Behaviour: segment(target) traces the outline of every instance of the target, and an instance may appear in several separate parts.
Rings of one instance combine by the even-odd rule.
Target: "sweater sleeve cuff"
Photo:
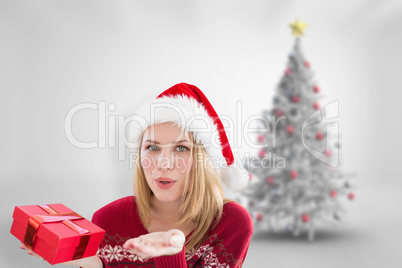
[[[177,254],[169,256],[166,256],[154,257],[155,264],[156,268],[187,268],[187,265],[185,255],[185,248],[183,245],[183,248],[181,252]]]

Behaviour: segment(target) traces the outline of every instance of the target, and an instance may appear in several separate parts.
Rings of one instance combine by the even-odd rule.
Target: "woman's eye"
[[[188,148],[184,146],[177,146],[177,151],[183,152],[187,150],[188,150]]]
[[[151,151],[157,151],[158,149],[159,148],[155,145],[149,145],[146,149],[150,150]]]

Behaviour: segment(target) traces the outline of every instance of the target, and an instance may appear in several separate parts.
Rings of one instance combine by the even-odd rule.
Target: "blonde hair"
[[[193,143],[191,151],[191,155],[193,163],[192,170],[188,170],[185,186],[186,191],[184,191],[181,200],[180,213],[184,216],[181,220],[175,223],[176,226],[186,223],[194,222],[196,226],[188,240],[184,243],[186,252],[193,248],[198,249],[205,240],[210,227],[214,228],[221,219],[224,204],[233,200],[224,197],[224,191],[216,169],[212,167],[207,155],[205,149],[201,144]],[[139,214],[142,224],[146,227],[150,225],[151,220],[149,208],[151,204],[151,198],[153,194],[145,178],[144,172],[140,162],[140,153],[136,158],[134,170],[134,192]]]

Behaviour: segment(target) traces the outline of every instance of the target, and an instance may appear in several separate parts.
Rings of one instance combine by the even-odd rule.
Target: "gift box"
[[[50,205],[42,205],[16,206],[13,215],[13,222],[10,232],[23,243],[25,244],[51,264],[55,264],[96,255],[99,245],[103,238],[105,231],[91,222],[82,217],[62,204],[52,204]]]

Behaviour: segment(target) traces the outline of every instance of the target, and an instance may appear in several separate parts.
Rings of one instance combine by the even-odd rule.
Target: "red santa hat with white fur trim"
[[[134,152],[138,153],[142,136],[145,129],[151,125],[168,122],[172,122],[181,128],[191,132],[195,141],[203,145],[209,158],[213,163],[220,162],[219,166],[213,165],[218,171],[221,180],[229,189],[236,190],[242,188],[247,184],[249,177],[248,173],[241,165],[241,163],[235,163],[232,151],[223,125],[219,117],[211,104],[201,90],[192,84],[180,83],[173,86],[162,93],[155,99],[140,106],[135,113],[136,120],[141,126],[130,126],[130,141],[134,143]]]

